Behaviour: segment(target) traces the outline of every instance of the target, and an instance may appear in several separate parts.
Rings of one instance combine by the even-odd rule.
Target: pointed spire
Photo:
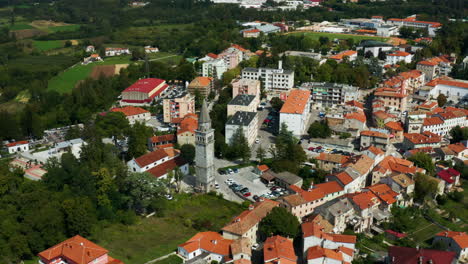
[[[203,101],[200,113],[199,123],[211,123],[211,122],[208,109],[206,104],[206,100],[203,100]]]

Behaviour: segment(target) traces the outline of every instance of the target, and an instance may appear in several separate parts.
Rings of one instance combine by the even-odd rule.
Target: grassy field
[[[75,31],[79,29],[80,27],[80,25],[67,25],[63,26],[59,26],[47,28],[52,32],[69,31]]]
[[[334,33],[314,32],[294,32],[289,34],[298,35],[302,35],[302,34],[313,38],[318,40],[321,37],[327,37],[331,40],[336,39],[350,39],[348,38],[354,39],[355,42],[357,42],[368,39],[380,41],[384,42],[388,41],[389,38],[380,37],[374,36],[365,36],[361,35],[345,34]]]
[[[103,62],[98,62],[85,65],[78,64],[60,73],[56,76],[49,80],[48,87],[49,90],[54,90],[58,92],[63,93],[69,92],[75,87],[78,82],[87,78],[90,74],[93,68],[98,65],[130,64],[130,56],[123,56],[121,57],[117,57],[105,58]]]
[[[35,41],[37,40],[33,41],[33,46],[40,51],[46,51],[63,47],[64,46],[64,42],[63,40],[59,40],[41,41]]]
[[[172,53],[162,52],[157,52],[159,53],[148,54],[148,59],[151,61],[157,61],[164,62],[170,64],[178,64],[183,57],[179,55],[176,55]]]
[[[212,195],[199,195],[195,196],[187,195],[175,196],[175,200],[168,201],[168,206],[163,217],[157,217],[143,218],[136,224],[129,226],[120,224],[101,229],[94,236],[98,244],[109,250],[112,256],[126,263],[143,263],[162,256],[172,252],[176,249],[178,245],[184,242],[195,234],[200,231],[207,230],[217,231],[228,222],[243,210],[239,204],[233,203]],[[176,264],[173,258],[166,261],[157,262],[162,264]]]
[[[179,264],[183,263],[182,259],[180,257],[173,255],[169,257],[160,261],[155,262],[154,264]]]
[[[34,27],[26,23],[21,23],[17,24],[17,23],[13,25],[8,28],[13,31],[16,30],[33,29],[34,29]]]

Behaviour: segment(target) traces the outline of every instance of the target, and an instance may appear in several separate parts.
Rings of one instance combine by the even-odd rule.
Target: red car
[[[309,147],[308,150],[310,151],[312,151],[316,148],[312,147]]]
[[[242,195],[245,197],[248,197],[252,195],[250,194],[252,193],[248,192]]]
[[[319,150],[322,149],[322,146],[318,146],[318,147],[315,148]]]

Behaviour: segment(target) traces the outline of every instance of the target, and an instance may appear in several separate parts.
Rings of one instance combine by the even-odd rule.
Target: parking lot
[[[231,198],[231,200],[240,201],[243,199],[254,201],[254,197],[264,197],[269,199],[273,199],[278,198],[280,194],[287,195],[288,193],[283,189],[278,190],[274,192],[270,188],[274,186],[268,187],[261,181],[259,176],[253,172],[253,167],[240,168],[236,174],[233,169],[232,173],[226,172],[226,174],[222,174],[216,173],[216,181],[219,185],[219,189],[216,191],[223,194],[223,196]],[[244,197],[239,191],[245,188],[247,188],[250,195]],[[234,183],[235,185],[228,187]],[[237,198],[232,197],[237,195]]]

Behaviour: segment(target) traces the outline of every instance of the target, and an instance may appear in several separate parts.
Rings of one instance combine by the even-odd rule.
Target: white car
[[[228,170],[227,170],[229,174],[233,174],[235,172],[233,170],[229,168]]]
[[[259,248],[259,244],[257,243],[256,243],[252,245],[252,250],[257,250]]]
[[[230,178],[226,180],[225,183],[229,185],[233,184],[234,183],[235,183],[233,179]]]
[[[215,189],[219,189],[220,187],[221,186],[217,183],[215,183],[214,187],[215,185]]]
[[[259,144],[260,143],[260,139],[257,138],[255,141],[256,144]]]

